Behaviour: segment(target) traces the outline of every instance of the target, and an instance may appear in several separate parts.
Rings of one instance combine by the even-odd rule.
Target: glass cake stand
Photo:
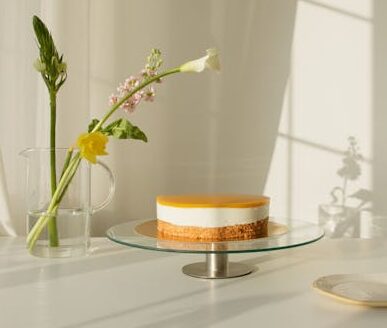
[[[292,220],[285,224],[277,222],[270,218],[269,225],[268,237],[248,240],[236,241],[212,242],[189,242],[173,240],[157,239],[157,221],[153,219],[133,221],[126,223],[114,226],[107,231],[107,237],[114,242],[128,246],[157,251],[187,253],[197,253],[206,255],[206,261],[187,265],[182,268],[183,273],[193,277],[209,279],[229,278],[243,276],[252,272],[253,268],[247,265],[228,261],[228,254],[235,253],[242,253],[270,251],[295,247],[306,245],[317,241],[323,237],[324,231],[316,225],[305,222]]]

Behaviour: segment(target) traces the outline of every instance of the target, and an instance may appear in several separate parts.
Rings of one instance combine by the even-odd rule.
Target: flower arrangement
[[[33,25],[39,49],[39,56],[34,65],[37,70],[41,75],[46,85],[50,98],[50,144],[51,200],[44,214],[40,216],[36,223],[30,231],[27,237],[27,247],[31,251],[46,225],[49,234],[50,246],[56,247],[59,243],[55,219],[58,208],[64,195],[82,160],[86,160],[94,164],[97,160],[97,156],[107,155],[106,146],[110,137],[121,139],[135,139],[147,142],[147,138],[144,132],[124,117],[111,122],[109,120],[113,113],[120,109],[128,113],[132,113],[141,101],[153,101],[155,97],[155,91],[154,84],[160,83],[164,77],[178,73],[191,72],[201,72],[206,69],[219,70],[220,66],[217,49],[208,49],[206,55],[200,58],[171,69],[160,71],[162,64],[161,52],[157,49],[153,49],[148,57],[145,68],[136,76],[131,76],[118,86],[116,94],[112,94],[109,100],[110,106],[104,116],[100,119],[93,119],[89,125],[87,132],[81,134],[73,146],[68,148],[65,162],[60,179],[57,181],[56,170],[55,148],[56,106],[56,97],[61,87],[67,79],[67,65],[63,59],[63,55],[59,55],[52,37],[46,26],[38,17],[33,16]],[[80,151],[73,151],[76,147]]]

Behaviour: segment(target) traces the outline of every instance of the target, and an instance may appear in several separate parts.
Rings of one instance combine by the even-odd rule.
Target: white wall
[[[346,191],[348,196],[362,189],[370,191],[368,195],[372,200],[360,208],[369,208],[378,213],[386,213],[385,191],[386,185],[386,140],[385,124],[387,111],[385,85],[386,74],[385,35],[386,2],[366,0],[349,1],[341,0],[299,0],[298,4],[291,59],[291,73],[288,80],[276,144],[265,192],[274,198],[273,210],[276,215],[287,217],[305,219],[314,222],[318,222],[318,206],[332,202],[330,193],[334,187],[343,185],[344,179],[336,173],[343,166],[343,162],[348,145],[348,137],[352,136],[356,138],[363,159],[359,163],[362,172],[356,179],[348,181]],[[354,198],[347,198],[347,206],[357,207],[361,200]]]
[[[330,190],[343,182],[336,173],[341,166],[349,135],[356,137],[365,160],[361,161],[362,173],[357,180],[348,182],[348,193],[361,188],[374,191],[373,199],[380,212],[386,209],[384,187],[387,179],[384,129],[386,97],[383,89],[386,49],[384,20],[387,16],[386,4],[379,0],[210,0],[129,0],[63,1],[2,1],[1,23],[14,37],[10,39],[2,34],[0,45],[0,76],[0,140],[11,199],[11,208],[18,232],[24,232],[23,201],[23,163],[16,153],[29,146],[46,146],[47,116],[44,111],[47,101],[42,83],[30,66],[37,54],[30,24],[32,13],[40,14],[51,28],[60,49],[65,53],[69,66],[69,78],[59,98],[59,145],[68,146],[86,126],[89,119],[101,116],[106,108],[108,97],[122,80],[141,69],[149,48],[158,47],[164,51],[166,66],[172,66],[201,55],[203,50],[212,46],[219,47],[222,58],[222,71],[219,75],[207,74],[175,77],[159,85],[156,103],[143,105],[129,118],[147,132],[150,140],[149,145],[136,142],[110,141],[107,161],[117,176],[117,191],[113,203],[105,210],[94,217],[93,232],[100,235],[111,225],[133,219],[155,216],[154,198],[161,193],[200,192],[223,192],[266,193],[272,197],[272,211],[274,215],[318,221],[318,205],[330,202]],[[93,198],[99,200],[104,197],[104,177],[97,172]],[[17,124],[20,132],[10,141],[11,127]]]

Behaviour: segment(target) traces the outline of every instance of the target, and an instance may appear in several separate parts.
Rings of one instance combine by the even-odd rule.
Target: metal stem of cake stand
[[[206,262],[200,262],[187,265],[182,268],[183,273],[190,276],[197,278],[210,279],[220,279],[238,277],[250,274],[254,269],[244,264],[240,263],[228,262],[228,253],[207,253],[206,256]]]

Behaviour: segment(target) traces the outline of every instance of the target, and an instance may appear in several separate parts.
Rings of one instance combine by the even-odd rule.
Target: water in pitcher
[[[31,252],[36,256],[47,257],[58,257],[81,256],[85,255],[89,246],[89,218],[90,214],[85,210],[71,209],[59,209],[56,216],[57,228],[59,240],[59,245],[49,247],[49,235],[46,227],[45,227]],[[45,212],[31,211],[27,213],[27,231],[30,231],[37,221]]]

